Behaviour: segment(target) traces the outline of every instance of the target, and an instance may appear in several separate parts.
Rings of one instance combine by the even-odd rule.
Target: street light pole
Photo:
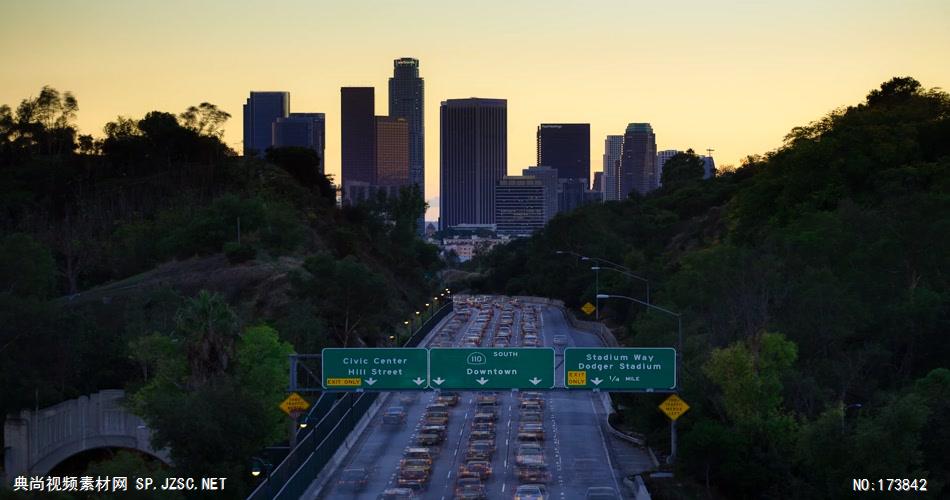
[[[595,319],[599,322],[599,310],[600,312],[599,302],[600,298],[599,297],[600,293],[599,292],[599,267],[592,267],[595,271],[595,299],[596,305],[595,309],[596,313]]]
[[[650,283],[648,279],[634,274],[630,268],[602,258],[585,256],[575,252],[560,250],[556,250],[554,254],[563,255],[571,255],[583,261],[593,261],[596,263],[606,264],[609,266],[603,269],[609,269],[625,275],[625,276],[639,280],[645,283],[646,291],[646,302],[651,302],[650,293]]]
[[[673,312],[664,308],[647,303],[634,298],[620,295],[598,294],[598,298],[616,298],[625,299],[660,311],[675,317],[677,321],[678,339],[676,371],[676,378],[677,384],[676,391],[679,392],[680,377],[682,354],[682,348],[683,340],[681,314]],[[671,418],[671,424],[670,428],[671,434],[671,446],[670,463],[675,463],[677,452],[677,433],[676,420]]]

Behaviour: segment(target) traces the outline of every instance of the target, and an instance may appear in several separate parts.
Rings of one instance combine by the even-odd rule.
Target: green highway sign
[[[400,390],[425,389],[427,380],[427,350],[423,348],[324,348],[322,352],[322,385],[327,391],[388,390]]]
[[[570,389],[638,390],[647,391],[668,391],[676,388],[676,353],[674,348],[577,348],[571,347],[565,349],[564,372],[565,388]]]
[[[434,348],[429,351],[429,362],[430,370],[429,387],[435,389],[464,390],[530,389],[549,389],[554,387],[554,349],[550,348]]]

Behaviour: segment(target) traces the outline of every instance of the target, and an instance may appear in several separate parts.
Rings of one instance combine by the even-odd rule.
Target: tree
[[[192,130],[198,134],[219,138],[223,136],[224,131],[222,127],[225,122],[232,116],[228,113],[220,109],[215,105],[207,102],[203,102],[197,106],[191,106],[179,115],[184,127]]]
[[[691,148],[684,152],[678,153],[666,161],[663,166],[662,179],[662,186],[668,190],[676,189],[692,181],[701,180],[704,175],[704,160],[696,154]]]
[[[279,405],[286,395],[286,388],[289,384],[289,356],[294,353],[293,346],[280,340],[277,330],[265,325],[246,328],[238,343],[235,356],[236,366],[236,378],[243,391],[251,395],[269,411],[266,420],[259,424],[274,431],[270,437],[271,441],[279,441],[284,434],[282,423],[286,421],[286,415],[279,409]]]
[[[0,241],[0,294],[12,294],[23,297],[33,297],[44,299],[49,296],[54,289],[55,277],[55,263],[49,249],[44,245],[25,233],[15,233],[3,237]]]
[[[234,345],[239,333],[237,317],[222,296],[203,290],[195,298],[190,300],[176,315],[176,330],[184,337],[186,357],[190,376],[189,385],[195,387],[204,385],[227,370],[234,354]]]
[[[319,254],[307,258],[303,266],[309,275],[298,275],[295,279],[295,287],[302,298],[312,300],[318,316],[324,317],[341,346],[349,346],[354,335],[359,331],[367,334],[376,333],[380,318],[385,318],[389,312],[391,293],[382,277],[367,266],[350,256],[338,261],[326,254]]]

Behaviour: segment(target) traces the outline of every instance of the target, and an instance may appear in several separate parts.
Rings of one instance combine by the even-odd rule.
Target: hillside
[[[415,236],[415,222],[426,209],[417,189],[404,189],[397,197],[376,199],[357,207],[337,208],[332,180],[322,174],[322,160],[309,148],[270,148],[263,159],[238,157],[220,139],[229,114],[206,102],[179,115],[155,110],[138,119],[121,117],[103,126],[104,137],[78,136],[74,124],[79,102],[73,95],[44,86],[37,98],[24,99],[18,107],[0,107],[0,415],[110,388],[126,388],[130,406],[150,423],[158,447],[170,446],[180,474],[193,476],[201,472],[237,478],[229,494],[240,497],[248,456],[286,438],[286,417],[276,408],[287,387],[288,353],[314,353],[326,346],[377,345],[404,331],[402,324],[440,289],[438,251]],[[206,422],[218,422],[215,437],[201,440]],[[233,418],[238,406],[246,418]]]
[[[576,308],[595,297],[593,265],[570,254],[608,259],[649,280],[652,303],[682,314],[684,330],[682,397],[693,407],[680,421],[680,454],[676,470],[692,481],[684,491],[721,498],[840,498],[851,493],[851,477],[928,478],[930,494],[946,494],[950,438],[944,422],[950,421],[950,347],[945,338],[950,322],[950,98],[941,89],[927,90],[912,78],[894,78],[869,93],[864,102],[835,111],[813,123],[793,129],[778,150],[748,158],[740,168],[703,181],[690,154],[672,158],[664,170],[663,187],[650,195],[588,207],[557,217],[531,239],[495,249],[469,266],[481,275],[470,282],[477,290],[555,297]],[[626,346],[676,346],[675,321],[626,301],[606,300],[600,312]],[[649,434],[650,444],[665,454],[669,449],[668,421],[656,409],[658,395],[614,395],[623,409],[620,424]],[[601,270],[599,292],[645,298],[644,282]]]

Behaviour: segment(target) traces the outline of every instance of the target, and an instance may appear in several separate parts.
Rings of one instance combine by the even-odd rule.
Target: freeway
[[[444,437],[425,472],[423,487],[415,491],[413,498],[444,500],[457,497],[460,474],[477,476],[479,486],[468,489],[464,498],[514,498],[521,484],[543,484],[549,499],[585,498],[588,487],[609,487],[621,493],[618,476],[612,466],[601,424],[605,418],[599,395],[585,391],[560,391],[520,394],[516,391],[495,392],[496,404],[487,406],[484,392],[460,391],[457,404],[446,408],[448,415]],[[343,461],[315,497],[322,499],[377,499],[385,491],[400,487],[400,481],[407,477],[402,464],[407,448],[416,446],[431,411],[426,407],[436,403],[441,391],[391,393]],[[480,334],[479,347],[502,346],[554,347],[556,353],[556,386],[562,386],[563,347],[594,347],[602,345],[597,336],[571,328],[558,307],[528,303],[512,305],[511,300],[494,297],[473,308],[470,315],[450,316],[430,338],[429,348],[472,346],[473,339]],[[487,427],[494,432],[494,450],[489,457],[490,475],[472,472],[468,456],[472,433]],[[533,469],[522,465],[526,459],[518,453],[522,445],[532,444],[520,430],[539,419],[541,428],[540,457],[533,457],[541,466]],[[405,413],[405,424],[385,423],[383,417],[389,407],[401,407]],[[492,425],[483,423],[486,409],[496,416]],[[566,340],[566,344],[555,345],[555,337]],[[343,480],[355,476],[361,479],[355,482]],[[524,403],[528,398],[541,401]]]

